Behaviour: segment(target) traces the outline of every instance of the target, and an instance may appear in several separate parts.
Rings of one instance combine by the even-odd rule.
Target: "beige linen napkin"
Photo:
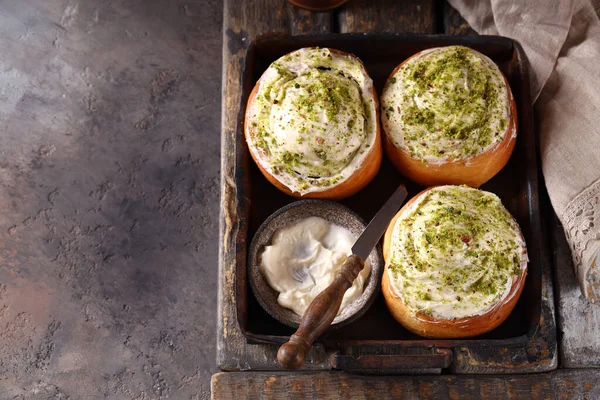
[[[585,0],[550,1],[535,0],[448,0],[478,33],[508,36],[521,43],[529,60],[532,97],[540,119],[541,149],[542,167],[547,188],[554,210],[562,223],[571,249],[575,271],[583,293],[592,303],[600,303],[600,21],[590,2]]]

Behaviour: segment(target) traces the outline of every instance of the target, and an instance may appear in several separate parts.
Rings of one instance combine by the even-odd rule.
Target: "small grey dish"
[[[297,329],[302,318],[291,310],[280,306],[277,301],[279,293],[270,286],[260,270],[260,257],[265,247],[271,244],[272,238],[277,230],[309,217],[320,217],[334,224],[345,228],[358,238],[366,227],[364,221],[356,214],[345,206],[334,202],[321,200],[301,200],[282,207],[266,219],[254,235],[249,249],[248,272],[251,287],[255,297],[266,312],[283,324]],[[384,265],[381,247],[379,243],[367,258],[371,266],[371,272],[366,282],[361,296],[348,305],[334,320],[330,328],[337,328],[350,323],[364,314],[378,296]]]

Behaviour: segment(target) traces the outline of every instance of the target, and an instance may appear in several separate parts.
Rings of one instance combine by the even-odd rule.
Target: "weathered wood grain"
[[[444,1],[443,22],[444,32],[445,34],[460,35],[475,35],[477,34],[470,26],[466,20],[464,20],[458,11],[449,4],[448,2]]]
[[[437,26],[436,9],[437,2],[433,0],[351,0],[338,11],[338,21],[340,32],[393,32],[436,33]]]
[[[441,399],[482,399],[486,400],[507,399],[600,399],[600,370],[589,369],[587,370],[562,370],[541,374],[526,375],[458,376],[405,376],[387,377],[357,376],[340,373],[322,373],[291,374],[259,372],[237,373],[220,373],[212,376],[212,395],[215,400],[240,398],[263,399],[296,398],[343,399]]]
[[[267,345],[248,345],[238,326],[235,307],[235,270],[238,259],[234,246],[237,237],[244,226],[238,217],[237,202],[237,189],[234,182],[236,145],[236,136],[241,94],[240,80],[243,62],[250,42],[259,35],[270,33],[322,33],[331,29],[331,21],[326,14],[316,14],[291,8],[286,2],[274,0],[259,0],[250,2],[233,0],[226,0],[224,6],[222,104],[221,199],[219,255],[219,300],[217,338],[217,364],[223,370],[235,371],[253,369],[278,369],[276,357],[277,347]],[[327,358],[321,354],[310,353],[305,369],[318,369],[329,368],[329,364],[324,362]],[[316,347],[314,351],[323,353],[322,348]],[[313,363],[309,360],[320,360]]]
[[[556,289],[558,317],[557,321],[559,332],[559,355],[561,366],[569,368],[586,367],[600,367],[600,307],[591,304],[582,294],[575,276],[569,247],[566,241],[563,229],[557,217],[554,215],[552,228],[553,236],[553,241]]]
[[[286,2],[286,10],[289,33],[292,35],[315,34],[320,34],[332,32],[333,20],[333,13],[329,12],[312,12],[292,6],[292,5]]]
[[[235,306],[235,267],[237,260],[234,245],[240,226],[240,222],[237,217],[236,188],[233,178],[235,169],[235,156],[236,152],[235,139],[241,91],[240,80],[242,66],[250,40],[258,35],[272,31],[287,32],[284,3],[282,1],[274,12],[271,7],[276,7],[275,2],[266,0],[252,2],[248,4],[231,0],[224,3],[222,107],[221,200],[219,259],[219,302],[217,336],[217,365],[224,370],[241,370],[263,366],[250,361],[254,359],[263,359],[263,364],[274,363],[274,354],[266,354],[263,348],[245,346],[245,340],[238,327]],[[270,13],[265,13],[265,9],[271,9]]]

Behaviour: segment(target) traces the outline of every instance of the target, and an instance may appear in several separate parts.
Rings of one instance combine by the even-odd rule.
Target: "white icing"
[[[332,283],[335,274],[341,267],[348,256],[352,254],[351,248],[356,239],[351,232],[344,228],[331,223],[319,217],[309,217],[287,227],[280,229],[274,234],[271,245],[267,246],[261,256],[260,269],[271,287],[279,292],[278,303],[282,306],[290,309],[302,316],[312,301],[318,294]],[[345,294],[338,314],[362,294],[365,283],[370,273],[371,268],[367,260],[364,267]]]
[[[271,172],[277,180],[293,191],[303,194],[327,190],[343,182],[361,166],[375,142],[377,125],[376,116],[376,102],[372,92],[372,81],[358,59],[353,56],[331,52],[327,49],[303,48],[279,59],[268,68],[260,79],[257,94],[248,109],[246,130],[248,134],[250,150],[264,169]],[[335,94],[341,94],[332,101],[339,106],[335,114],[310,100],[316,94],[308,90],[315,87],[315,82]],[[267,138],[262,147],[260,141]],[[295,158],[289,162],[290,154]]]

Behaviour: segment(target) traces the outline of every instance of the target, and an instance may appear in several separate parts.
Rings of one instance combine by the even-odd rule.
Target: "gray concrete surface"
[[[218,1],[151,0],[1,0],[0,5],[0,399],[204,399],[209,397],[209,377],[215,370],[215,339],[219,173],[220,89],[222,4]]]

